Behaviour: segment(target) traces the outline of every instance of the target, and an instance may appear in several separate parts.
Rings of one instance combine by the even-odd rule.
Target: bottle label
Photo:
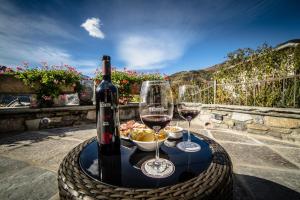
[[[111,103],[100,102],[100,108],[110,108],[111,107]]]
[[[98,119],[97,128],[99,138],[101,144],[110,144],[115,142],[116,138],[116,136],[119,136],[119,118],[118,107],[116,104],[107,102],[99,102],[99,106]]]

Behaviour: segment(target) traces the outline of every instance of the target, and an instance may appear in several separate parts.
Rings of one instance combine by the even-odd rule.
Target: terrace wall
[[[268,136],[283,140],[287,140],[300,143],[300,109],[276,108],[241,106],[223,105],[205,104],[198,118],[194,120],[193,124],[198,123],[198,125],[215,128],[226,128],[243,131],[247,131],[248,133]],[[0,133],[19,132],[27,130],[35,130],[59,127],[95,123],[96,114],[95,110],[95,106],[71,106],[67,107],[45,108],[36,109],[28,108],[0,108]],[[138,103],[132,103],[130,104],[120,106],[120,120],[122,121],[134,119],[139,120]],[[174,117],[179,118],[178,114],[175,113]]]
[[[35,109],[22,107],[18,108],[0,108],[0,133],[19,132],[30,130],[35,130],[68,126],[87,124],[96,122],[96,115],[95,106],[65,106],[67,107],[43,108]],[[120,121],[135,119],[139,117],[138,108],[138,104],[129,104],[120,106]]]
[[[213,127],[220,128],[226,128],[243,131],[247,131],[249,133],[262,135],[269,136],[279,139],[291,141],[295,142],[300,143],[300,109],[290,108],[281,108],[261,107],[243,106],[223,105],[211,104],[207,104],[203,106],[201,114],[197,119],[200,124]]]

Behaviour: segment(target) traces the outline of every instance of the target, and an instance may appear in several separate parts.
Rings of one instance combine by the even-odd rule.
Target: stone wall
[[[85,124],[92,123],[96,123],[96,115],[95,106],[65,106],[67,107],[45,108],[33,109],[28,107],[10,108],[0,108],[0,133],[19,132],[27,130],[36,130],[50,128],[69,126]],[[127,105],[122,105],[119,110],[120,114],[120,120],[139,119],[138,104],[129,104]]]
[[[261,107],[233,106],[225,105],[204,105],[200,115],[193,123],[202,126],[211,126],[217,128],[228,128],[242,131],[246,131],[249,133],[270,136],[279,139],[292,141],[300,143],[300,109],[269,108]],[[66,106],[68,107],[45,108],[36,109],[28,108],[0,108],[0,133],[19,132],[27,130],[35,130],[59,127],[78,125],[91,123],[95,123],[96,114],[95,110],[95,106]],[[119,108],[120,115],[120,120],[122,121],[134,119],[139,120],[138,103],[133,104],[123,105]],[[175,113],[173,118],[179,118],[176,113]]]
[[[300,142],[300,109],[277,108],[257,107],[237,106],[225,105],[204,105],[201,114],[198,118],[198,122],[205,126],[210,126],[220,128],[226,128],[238,130],[247,132],[253,134],[265,135],[273,137],[279,139],[287,140],[296,142]]]

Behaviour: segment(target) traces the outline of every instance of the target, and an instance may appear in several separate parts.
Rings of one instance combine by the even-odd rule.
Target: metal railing
[[[274,78],[271,78],[263,80],[247,82],[216,83],[218,81],[211,81],[204,85],[201,85],[201,101],[206,104],[221,104],[240,105],[251,106],[274,107],[285,107],[300,108],[300,75],[294,75],[290,76]]]

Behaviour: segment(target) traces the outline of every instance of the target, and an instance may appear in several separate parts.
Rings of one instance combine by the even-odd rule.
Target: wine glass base
[[[185,152],[197,152],[201,150],[201,146],[198,144],[193,142],[185,141],[183,142],[181,142],[177,144],[177,148]]]
[[[175,168],[174,164],[170,161],[162,158],[160,158],[157,160],[154,158],[144,162],[141,167],[142,173],[149,177],[156,178],[165,178],[170,176],[174,173],[175,169]]]

